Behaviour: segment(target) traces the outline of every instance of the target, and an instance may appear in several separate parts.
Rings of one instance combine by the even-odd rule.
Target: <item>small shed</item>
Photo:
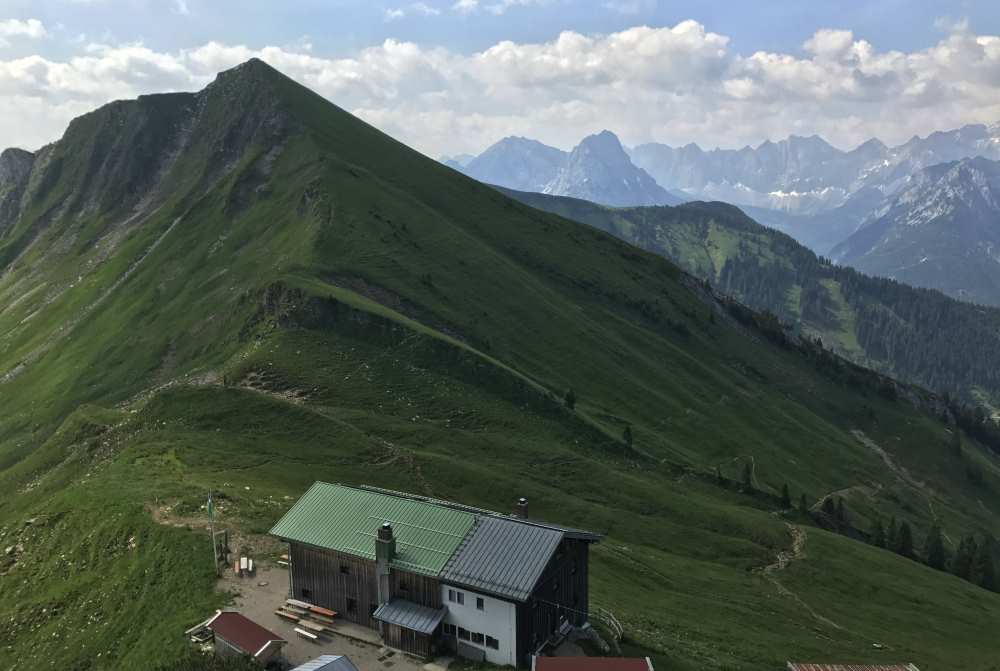
[[[358,671],[357,667],[354,665],[348,657],[341,655],[323,655],[311,661],[294,668],[292,671]]]
[[[655,671],[650,658],[575,657],[545,657],[535,656],[532,660],[532,671]]]
[[[284,639],[235,611],[218,611],[215,616],[206,621],[205,626],[214,633],[215,653],[221,657],[245,655],[262,664],[266,664],[275,657],[286,643]]]

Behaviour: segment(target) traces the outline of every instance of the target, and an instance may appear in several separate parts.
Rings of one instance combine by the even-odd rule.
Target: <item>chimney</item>
[[[514,511],[514,516],[520,519],[528,519],[528,503],[527,499],[523,497],[518,499]]]
[[[377,591],[378,604],[382,605],[391,599],[390,564],[396,553],[396,542],[391,524],[385,521],[378,530],[375,544]]]

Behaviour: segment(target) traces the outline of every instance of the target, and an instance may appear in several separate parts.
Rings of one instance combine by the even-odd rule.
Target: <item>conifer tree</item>
[[[789,488],[786,482],[782,488],[781,501],[781,505],[783,509],[790,509],[792,505]]]
[[[914,557],[913,539],[911,530],[909,525],[906,521],[902,521],[899,527],[896,547],[896,551],[899,555],[910,558]]]
[[[886,548],[886,540],[884,528],[880,518],[876,518],[872,526],[871,539],[872,544],[880,548]]]
[[[564,397],[564,402],[566,407],[571,410],[575,409],[576,400],[576,396],[573,389],[568,389]]]
[[[842,526],[846,525],[847,518],[842,497],[838,497],[836,505],[836,517],[838,526]]]
[[[940,570],[944,570],[946,561],[944,547],[940,528],[935,524],[929,532],[926,543],[925,552],[926,563],[931,567]]]
[[[896,518],[893,516],[890,521],[886,536],[886,548],[894,552],[896,551],[898,539],[898,530]]]
[[[801,493],[799,501],[799,510],[803,515],[808,515],[809,511],[807,500],[805,493]]]
[[[630,425],[626,425],[623,432],[623,439],[627,446],[627,447],[631,449],[633,444],[633,436],[632,431]]]
[[[959,545],[952,563],[952,573],[958,577],[967,580],[971,580],[972,576],[972,566],[976,551],[976,546],[974,538],[970,537],[962,538]]]
[[[973,563],[972,572],[973,581],[982,588],[994,591],[997,589],[995,573],[995,567],[992,554],[990,538],[984,537],[983,541],[979,543]]]

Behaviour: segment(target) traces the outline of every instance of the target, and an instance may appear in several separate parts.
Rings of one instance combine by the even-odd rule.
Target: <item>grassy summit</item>
[[[859,372],[781,339],[764,319],[728,309],[678,267],[601,232],[527,207],[410,150],[264,65],[255,60],[221,75],[206,91],[113,104],[73,123],[62,140],[36,154],[22,209],[0,237],[0,488],[0,651],[13,669],[34,668],[40,660],[82,668],[141,668],[183,653],[182,631],[218,604],[200,507],[209,488],[218,491],[224,523],[250,544],[315,480],[378,484],[505,510],[520,495],[531,499],[534,516],[609,533],[593,554],[593,601],[614,610],[629,630],[629,648],[676,669],[775,669],[791,658],[855,661],[912,660],[924,669],[991,668],[1000,596],[903,558],[810,525],[805,516],[779,511],[782,484],[814,505],[831,492],[844,499],[852,525],[866,531],[875,515],[909,520],[919,543],[935,520],[952,540],[973,532],[998,533],[1000,473],[996,459],[966,436],[961,457],[927,393],[900,387],[900,401],[844,381]],[[805,542],[786,566],[774,562],[804,530]],[[746,468],[754,491],[736,485]],[[571,388],[577,400],[571,411],[562,399]]]

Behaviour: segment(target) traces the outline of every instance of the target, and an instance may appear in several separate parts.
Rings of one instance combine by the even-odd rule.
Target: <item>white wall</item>
[[[495,650],[486,646],[484,641],[483,645],[461,639],[462,643],[484,650],[486,655],[486,660],[492,664],[516,666],[516,609],[514,604],[460,587],[442,584],[442,602],[449,612],[442,622],[461,627],[471,632],[480,633],[499,640],[499,648]],[[448,596],[449,589],[464,593],[464,605],[449,601]],[[477,608],[476,598],[484,599],[484,608],[481,612]]]

